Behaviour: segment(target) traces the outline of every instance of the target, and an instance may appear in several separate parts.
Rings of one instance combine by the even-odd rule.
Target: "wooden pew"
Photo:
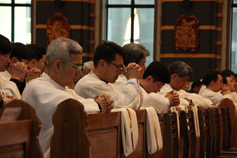
[[[205,146],[206,141],[205,140],[206,137],[205,134],[204,118],[204,116],[203,111],[199,109],[198,112],[199,125],[200,133],[200,140],[199,149],[200,153],[199,154],[199,158],[204,158],[205,156],[206,149]]]
[[[237,147],[237,119],[235,106],[231,100],[227,98],[225,99],[223,99],[219,105],[219,109],[221,112],[221,108],[224,107],[229,107],[230,116],[231,128],[231,147]],[[223,129],[222,118],[220,114],[220,121],[221,133],[223,133]],[[222,143],[223,141],[223,137],[221,137],[221,144],[222,144],[224,143]],[[222,149],[222,145],[221,146],[221,150]]]
[[[199,121],[200,131],[200,158],[204,158],[206,154],[206,158],[211,158],[215,157],[215,147],[216,147],[215,143],[216,137],[215,132],[214,111],[211,109],[206,109],[204,110],[198,110]]]
[[[165,152],[165,146],[166,146],[165,142],[165,138],[164,125],[164,118],[163,116],[159,116],[160,127],[163,141],[163,149],[160,149],[162,150],[155,152],[157,153],[151,154],[150,155],[148,151],[146,148],[147,153],[146,151],[146,157],[149,158],[155,158],[159,157],[160,158],[164,158]]]
[[[221,152],[220,145],[221,134],[220,125],[219,113],[220,114],[222,115],[223,114],[218,112],[220,112],[219,109],[215,108],[213,109],[214,113],[214,118],[215,124],[214,129],[215,127],[216,142],[215,140],[216,145],[215,152],[215,156],[219,156],[232,157],[237,157],[237,152],[233,150],[231,151],[226,150],[224,151],[222,150]],[[226,114],[224,111],[222,118],[225,123],[224,119],[228,118],[224,115]],[[228,110],[228,107],[222,107],[222,111],[227,108]],[[222,134],[223,136],[224,139],[224,134]],[[223,130],[224,132],[224,129]]]
[[[122,148],[121,143],[121,124],[120,126],[121,119],[120,112],[114,112],[110,113],[100,113],[88,114],[88,120],[89,120],[87,128],[86,127],[91,146],[91,157],[106,157],[110,158],[115,157],[121,157],[122,155],[122,151],[121,153]]]
[[[51,158],[70,157],[92,157],[99,158],[126,157],[123,153],[123,149],[121,135],[121,116],[120,112],[102,113],[85,113],[83,105],[77,101],[72,99],[68,99],[58,105],[58,108],[53,116],[53,123],[55,127],[54,134],[51,140]],[[163,157],[167,158],[172,157],[179,157],[180,147],[181,140],[178,139],[177,118],[176,113],[169,114],[165,113],[163,118],[159,117],[160,121],[164,146],[162,150],[156,153],[151,155],[147,152],[146,135],[146,114],[145,110],[137,110],[136,112],[138,121],[139,135],[139,141],[137,147],[134,152],[127,157],[149,157],[147,158],[156,157]],[[204,157],[206,151],[206,157],[214,157],[219,154],[215,151],[220,151],[217,140],[218,133],[216,128],[220,128],[220,126],[216,124],[218,112],[217,112],[212,109],[207,109],[203,111],[198,109],[200,128],[200,144],[197,143],[198,148],[200,148],[200,157]],[[190,112],[189,113],[181,112],[181,127],[183,130],[180,132],[183,138],[187,139],[182,143],[187,146],[182,148],[183,152],[183,157],[193,157],[198,152],[195,147],[195,140],[193,136],[195,133],[195,128],[191,127],[194,125]],[[188,125],[190,129],[189,136],[184,137],[184,128],[188,129]],[[182,114],[190,119],[188,124],[185,120],[188,118],[182,117]],[[182,126],[182,122],[186,122],[186,126]],[[192,138],[193,141],[187,140]],[[190,148],[190,151],[185,149]],[[191,148],[189,147],[191,142]]]
[[[181,114],[181,122],[180,126],[182,131],[182,136],[184,144],[183,151],[183,157],[186,158],[190,157],[191,158],[195,158],[196,154],[196,138],[195,127],[193,111],[189,110],[187,114],[185,111],[181,111],[180,116]]]
[[[19,158],[23,158],[25,157],[30,158],[30,147],[31,137],[32,121],[30,120],[23,120],[19,121],[5,122],[0,123],[0,135],[1,133],[0,140],[0,158],[14,157]]]
[[[222,144],[223,150],[229,150],[227,149],[231,147],[230,143],[231,145],[231,127],[229,113],[229,108],[227,107],[222,107],[221,110],[222,121],[223,127],[222,126],[223,131],[222,136],[223,134],[222,138],[223,136],[223,140]]]
[[[164,157],[167,158],[178,158],[179,156],[179,142],[178,133],[177,120],[177,116],[175,112],[170,113],[172,114],[165,113],[164,116],[164,124],[165,142],[165,146]]]
[[[5,109],[9,109],[11,108],[18,107],[22,108],[20,113],[16,120],[17,121],[5,122],[1,122],[0,125],[0,157],[5,157],[3,158],[11,157],[18,158],[22,157],[29,158],[43,158],[43,154],[41,149],[39,145],[38,138],[39,132],[41,127],[41,123],[37,116],[36,117],[35,110],[30,105],[25,102],[21,100],[15,100],[4,106],[0,109],[0,117],[1,117]]]
[[[219,114],[219,110],[216,108],[211,108],[207,109],[203,110],[205,111],[199,110],[198,111],[200,127],[200,136],[201,140],[200,147],[200,158],[204,158],[205,157],[204,155],[206,154],[206,158],[223,157],[235,157],[237,156],[233,153],[224,153],[221,151],[220,150],[220,131]]]
[[[144,158],[146,155],[146,148],[147,150],[146,141],[146,112],[143,108],[143,110],[138,110],[136,111],[138,124],[139,138],[137,146],[133,153],[128,156],[128,158]],[[127,157],[123,154],[122,158],[126,158]]]
[[[54,133],[51,139],[50,152],[50,158],[76,157],[89,158],[91,153],[90,152],[90,144],[87,133],[86,132],[86,128],[88,121],[87,114],[85,113],[83,105],[77,101],[72,99],[68,99],[58,105],[56,112],[53,115],[52,119],[54,126]]]
[[[83,105],[77,101],[72,99],[68,99],[59,104],[57,109],[53,115],[54,133],[51,139],[51,158],[78,157],[109,158],[120,157],[124,157],[121,136],[121,116],[120,112],[102,113],[85,113]],[[146,138],[145,127],[146,127],[145,120],[145,109],[136,111],[138,123],[139,135],[139,139],[137,147],[133,153],[127,156],[137,158],[146,156],[146,146],[145,142]]]

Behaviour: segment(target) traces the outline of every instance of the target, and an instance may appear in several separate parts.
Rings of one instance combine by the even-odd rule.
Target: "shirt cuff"
[[[11,78],[10,81],[14,82],[17,86],[20,93],[21,95],[24,89],[26,84],[25,81],[21,82],[18,80],[14,78]]]
[[[97,102],[95,103],[97,103],[100,110],[101,113],[102,111],[102,109],[99,103]]]
[[[138,92],[138,83],[136,79],[129,79],[126,84],[126,85],[129,84],[133,85],[133,86]]]
[[[170,106],[170,102],[168,98],[164,98],[166,99],[167,106]]]
[[[1,109],[4,104],[3,98],[2,97],[0,103],[0,107]]]

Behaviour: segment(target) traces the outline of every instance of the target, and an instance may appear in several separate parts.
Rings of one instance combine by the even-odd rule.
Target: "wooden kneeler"
[[[53,123],[54,127],[54,133],[51,139],[51,149],[50,158],[61,158],[70,157],[74,158],[78,157],[83,158],[89,158],[90,156],[90,144],[85,130],[86,130],[87,123],[88,121],[86,112],[84,110],[84,106],[79,102],[75,100],[71,99],[67,99],[59,104],[57,109],[54,114],[52,118]]]

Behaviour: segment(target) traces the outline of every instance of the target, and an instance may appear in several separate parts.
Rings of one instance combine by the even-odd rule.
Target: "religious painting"
[[[47,44],[48,46],[50,42],[55,39],[59,37],[71,38],[70,37],[70,31],[71,31],[69,23],[67,18],[65,18],[61,12],[58,12],[54,14],[52,18],[47,21]]]
[[[176,50],[183,51],[187,51],[196,52],[199,47],[199,20],[194,16],[189,16],[181,15],[177,21],[176,19],[174,30],[173,42],[173,46],[175,49]]]

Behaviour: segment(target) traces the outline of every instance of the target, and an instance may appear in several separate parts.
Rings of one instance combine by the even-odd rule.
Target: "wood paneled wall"
[[[71,31],[71,39],[72,39],[78,42],[83,48],[83,61],[85,61],[92,60],[94,51],[95,43],[94,37],[95,35],[95,5],[96,1],[94,0],[65,0],[61,1],[61,5],[56,5],[56,2],[53,0],[36,0],[36,13],[35,11],[36,17],[35,31],[36,37],[36,43],[42,45],[46,47],[47,45],[47,33],[46,29],[47,25],[47,20],[51,18],[52,18],[53,14],[57,12],[62,12],[64,16],[68,19],[70,25]]]
[[[221,61],[222,39],[222,25],[223,15],[222,10],[223,4],[223,0],[191,0],[191,7],[185,7],[183,0],[162,0],[161,9],[162,7],[161,22],[161,39],[160,43],[161,45],[160,58],[167,66],[175,61],[181,61],[185,62],[191,66],[194,70],[194,75],[192,80],[199,79],[203,77],[204,73],[211,69],[221,69]],[[190,16],[193,15],[200,21],[199,28],[199,40],[200,44],[199,48],[196,52],[182,51],[176,51],[173,47],[173,41],[174,27],[175,21],[182,15]]]

